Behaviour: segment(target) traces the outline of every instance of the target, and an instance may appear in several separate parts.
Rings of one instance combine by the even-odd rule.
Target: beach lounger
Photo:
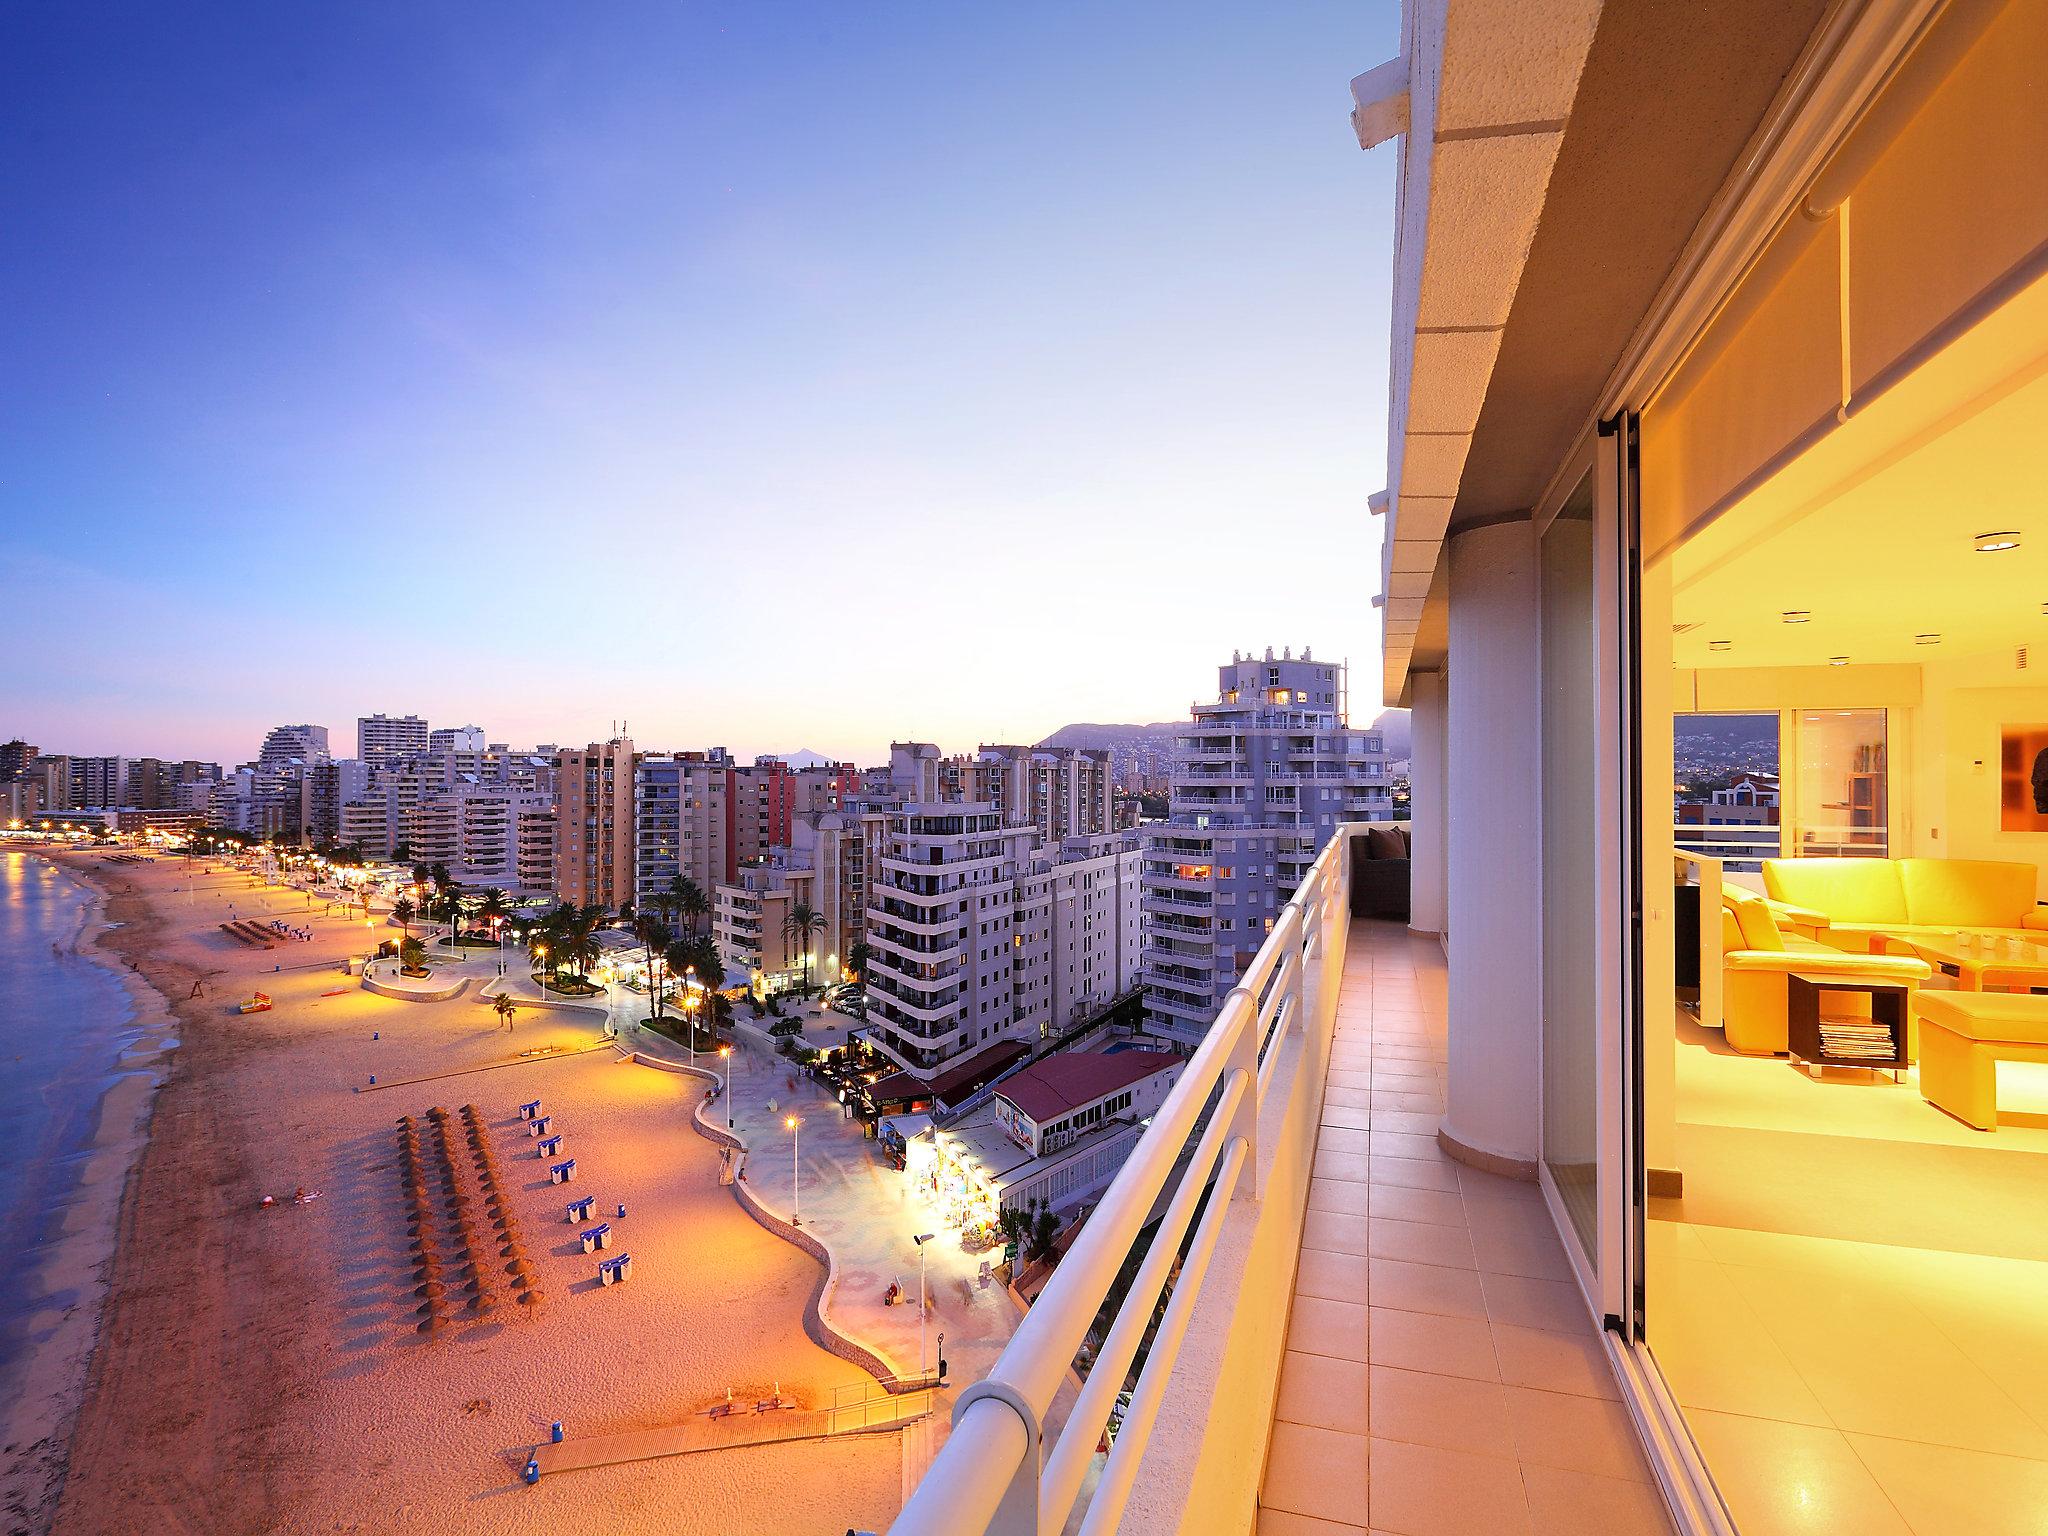
[[[541,1111],[542,1101],[538,1099],[519,1105],[521,1119],[531,1120],[537,1117]]]
[[[559,1154],[562,1137],[557,1135],[541,1139],[537,1144],[536,1157],[543,1160]]]
[[[553,1165],[550,1170],[550,1180],[554,1183],[565,1183],[573,1181],[575,1174],[575,1159],[570,1159]]]
[[[567,1219],[569,1223],[574,1224],[588,1221],[593,1215],[595,1196],[585,1196],[567,1203]]]

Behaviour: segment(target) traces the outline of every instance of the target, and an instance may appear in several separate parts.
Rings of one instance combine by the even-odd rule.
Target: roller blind
[[[1918,46],[1823,174],[1820,215],[1796,209],[1642,416],[1642,529],[1646,557],[1667,551],[2048,268],[2048,0],[1958,0]]]

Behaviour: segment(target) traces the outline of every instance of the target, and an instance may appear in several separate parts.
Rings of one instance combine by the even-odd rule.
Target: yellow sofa
[[[2037,870],[2031,863],[1934,859],[1811,858],[1763,860],[1762,871],[1768,897],[1826,915],[1825,940],[1843,950],[1868,950],[1874,934],[1969,933],[2016,937],[2034,935],[2048,938],[2048,909],[2036,905]]]
[[[1930,976],[1932,967],[1916,957],[1848,953],[1812,936],[1810,916],[1733,888],[1724,888],[1722,917],[1723,1033],[1729,1047],[1744,1054],[1777,1055],[1788,1050],[1787,976],[1795,972],[1915,986]],[[1909,996],[1908,1019],[1913,1018]]]

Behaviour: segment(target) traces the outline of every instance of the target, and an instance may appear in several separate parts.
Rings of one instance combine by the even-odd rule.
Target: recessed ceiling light
[[[1843,666],[1849,664],[1850,660],[1849,656],[1836,656],[1829,658],[1828,664],[1832,666]]]
[[[1708,649],[1713,652],[1724,652],[1730,650],[1732,642],[1724,640],[1709,640]]]
[[[1783,612],[1781,616],[1783,622],[1787,624],[1802,624],[1810,621],[1810,611],[1804,610],[1793,610]]]
[[[1931,645],[1940,643],[1942,636],[1938,633],[1925,633],[1914,636],[1916,645]]]
[[[1974,547],[1977,552],[1998,552],[2010,550],[2018,547],[2021,541],[2021,534],[2017,531],[1996,531],[1978,534],[1975,538]]]

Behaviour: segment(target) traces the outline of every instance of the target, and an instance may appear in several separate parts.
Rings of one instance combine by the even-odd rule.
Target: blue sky
[[[644,746],[826,751],[871,760],[889,739],[1033,739],[1068,721],[1178,717],[1235,646],[1302,645],[1354,661],[1366,716],[1377,675],[1376,532],[1363,504],[1382,479],[1393,165],[1349,139],[1347,79],[1396,51],[1394,4],[791,4],[9,6],[0,28],[0,631],[9,661],[0,729],[51,749],[247,759],[267,725],[310,718],[350,740],[357,713],[415,711],[518,742],[590,739],[624,716]]]

